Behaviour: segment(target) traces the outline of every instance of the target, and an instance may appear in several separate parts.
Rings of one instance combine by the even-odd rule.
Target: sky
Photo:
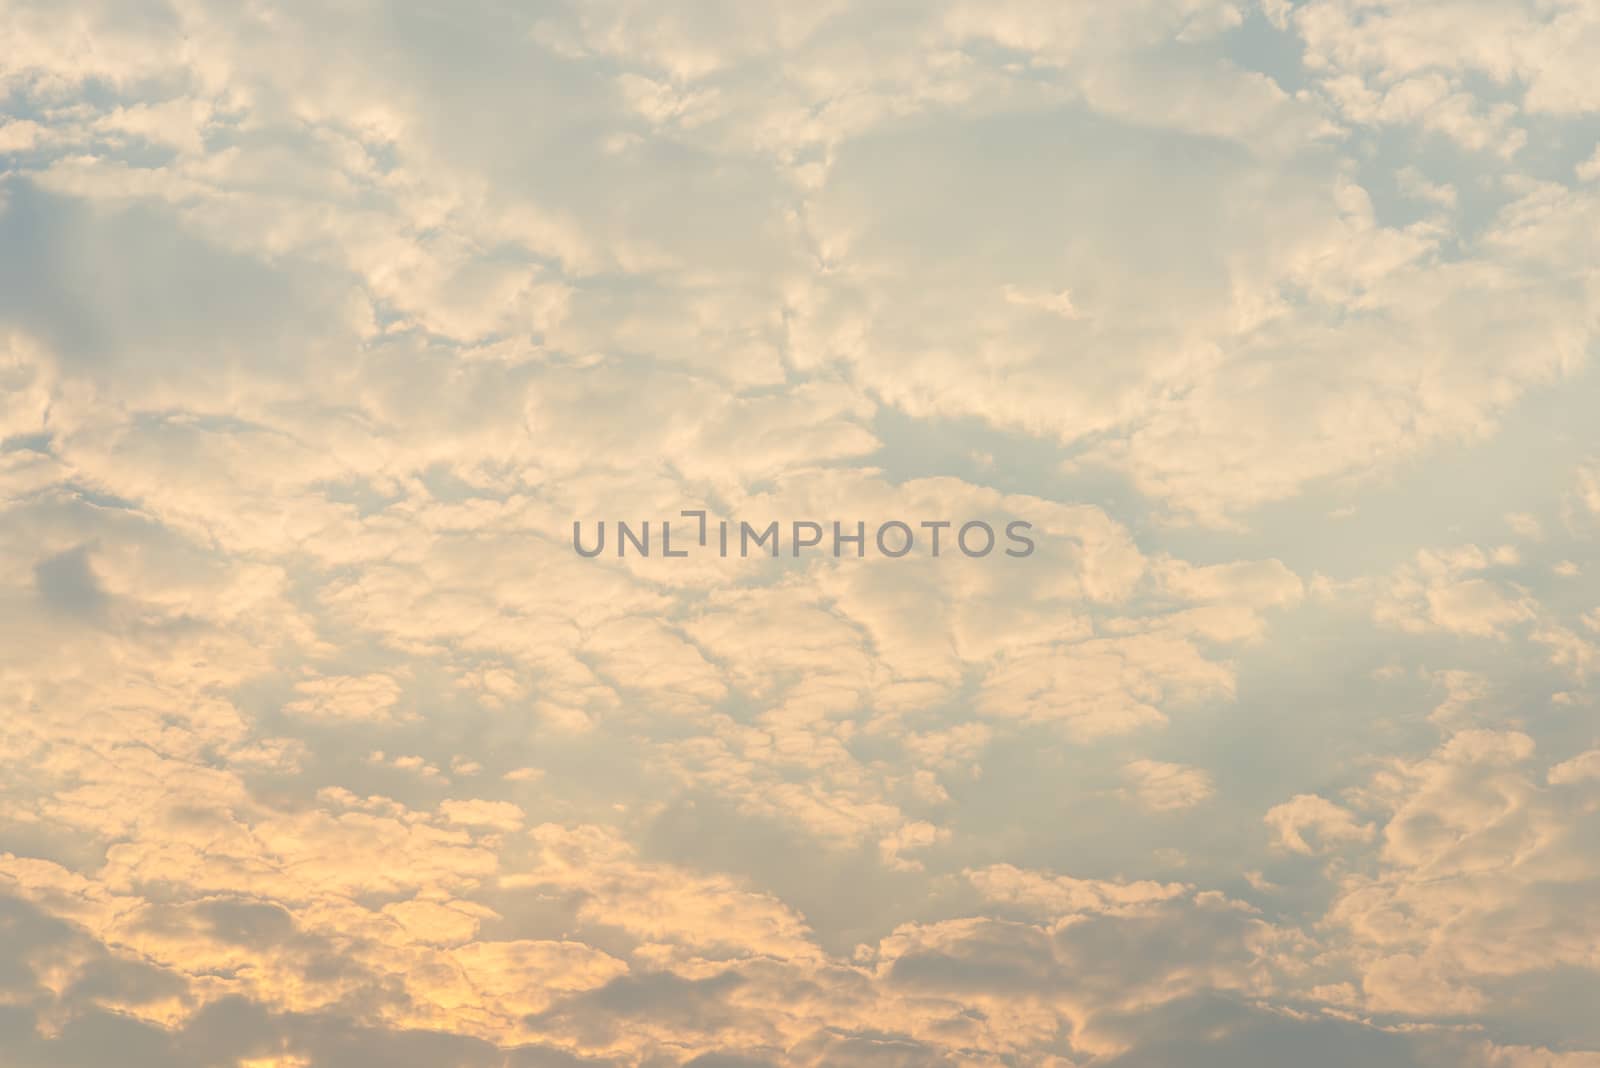
[[[785,1066],[1023,1068],[1594,1068],[1600,1064],[1600,558],[1600,79],[1600,0],[683,0],[0,0],[0,1062],[8,1068],[749,1068]],[[785,531],[778,557],[701,548],[683,511]],[[943,553],[882,554],[871,537],[887,522],[949,522]],[[790,552],[793,522],[865,524],[864,550]],[[686,557],[616,553],[617,522],[671,528]],[[949,541],[969,521],[1002,533],[995,552],[971,557]],[[595,558],[573,551],[573,523],[613,539]],[[1005,555],[1009,523],[1027,524],[1035,551]]]

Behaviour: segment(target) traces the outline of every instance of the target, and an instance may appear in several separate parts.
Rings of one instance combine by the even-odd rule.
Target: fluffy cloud
[[[1148,808],[1158,811],[1189,808],[1210,797],[1214,789],[1210,776],[1204,770],[1173,763],[1141,759],[1129,762],[1123,770],[1137,799]]]
[[[1581,1004],[1596,975],[1593,672],[1600,659],[1592,557],[1600,482],[1588,441],[1596,315],[1592,4],[1139,0],[1135,3],[705,4],[660,11],[602,0],[513,8],[13,0],[0,15],[0,737],[0,1044],[18,1065],[821,1065],[1590,1064],[1600,1039]],[[675,519],[686,508],[720,522],[1027,521],[1038,550],[1023,560],[943,556],[579,557],[571,524]]]
[[[1277,843],[1286,849],[1303,854],[1311,854],[1336,848],[1342,843],[1366,841],[1373,837],[1373,826],[1359,823],[1349,811],[1326,799],[1312,794],[1299,794],[1290,800],[1270,808],[1263,819],[1274,830]],[[1308,832],[1314,837],[1315,845],[1307,840]]]

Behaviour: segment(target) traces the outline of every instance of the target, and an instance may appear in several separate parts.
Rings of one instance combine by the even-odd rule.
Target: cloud
[[[1595,314],[1592,9],[1580,3],[1129,2],[713,3],[667,9],[595,0],[520,8],[14,0],[0,20],[0,800],[0,1044],[18,1065],[1021,1065],[1210,1064],[1581,1065],[1594,1061],[1595,748],[1588,722],[1600,592],[1589,567],[1600,489],[1591,440]],[[663,522],[689,507],[710,521],[1031,523],[1031,557],[906,556],[578,557],[571,524]]]
[[[1537,749],[1530,736],[1516,731],[1475,729],[1456,732],[1424,759],[1398,762],[1374,781],[1373,797],[1385,810],[1379,871],[1347,879],[1327,918],[1349,933],[1352,953],[1362,971],[1366,1004],[1374,1010],[1412,1014],[1479,1012],[1485,1008],[1489,985],[1501,977],[1540,972],[1564,966],[1593,967],[1581,902],[1589,897],[1597,873],[1591,856],[1571,845],[1590,831],[1593,818],[1586,778],[1572,771],[1583,765],[1581,756],[1536,776],[1528,766]]]
[[[285,705],[285,711],[292,715],[316,720],[354,722],[388,719],[399,697],[400,689],[394,680],[383,674],[358,677],[317,678],[304,680],[295,685],[296,692],[305,695]]]
[[[1502,549],[1489,554],[1474,545],[1454,550],[1418,553],[1416,565],[1400,569],[1374,610],[1379,619],[1412,630],[1434,627],[1462,635],[1498,637],[1511,627],[1535,617],[1534,603],[1517,588],[1480,576],[1500,565],[1516,564],[1515,552]]]
[[[1149,809],[1163,811],[1189,808],[1206,800],[1215,791],[1210,775],[1203,770],[1178,764],[1140,759],[1124,765],[1123,772],[1139,802]]]
[[[1373,837],[1373,827],[1369,824],[1359,824],[1349,811],[1317,795],[1301,794],[1268,810],[1263,819],[1276,833],[1277,844],[1291,851],[1309,855],[1337,848],[1343,843],[1367,841]],[[1307,831],[1314,835],[1316,845],[1306,840]]]

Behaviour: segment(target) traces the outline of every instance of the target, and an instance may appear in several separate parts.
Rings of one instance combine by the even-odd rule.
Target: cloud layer
[[[0,1046],[17,1066],[751,1066],[1426,1065],[1577,1068],[1600,1064],[1592,995],[1600,985],[1600,748],[1591,679],[1600,667],[1600,463],[1593,434],[1600,222],[1596,3],[1391,0],[861,3],[229,4],[198,0],[0,1],[0,969]],[[674,520],[687,508],[719,521],[1031,523],[1033,555],[578,556],[572,522]]]

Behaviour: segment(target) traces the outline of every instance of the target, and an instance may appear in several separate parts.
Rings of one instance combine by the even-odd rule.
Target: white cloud
[[[1374,832],[1371,824],[1360,824],[1352,813],[1333,802],[1314,794],[1298,794],[1291,799],[1270,808],[1263,819],[1275,831],[1277,844],[1293,852],[1310,855],[1331,851],[1347,844],[1371,840]]]
[[[13,0],[0,21],[0,791],[0,936],[8,961],[0,1044],[20,1063],[316,1065],[354,1061],[831,1064],[1574,1064],[1593,1059],[1581,995],[1594,975],[1595,755],[1585,723],[1600,620],[1589,569],[1600,479],[1587,447],[1595,318],[1592,4],[1368,1],[772,3],[391,6]],[[690,506],[727,519],[1030,521],[1039,547],[1029,559],[579,559],[568,544],[572,521],[669,519]],[[1271,916],[1217,888],[1248,886]]]
[[[1186,809],[1205,801],[1215,791],[1211,776],[1205,770],[1174,763],[1140,759],[1124,764],[1123,773],[1140,803],[1155,811]]]

